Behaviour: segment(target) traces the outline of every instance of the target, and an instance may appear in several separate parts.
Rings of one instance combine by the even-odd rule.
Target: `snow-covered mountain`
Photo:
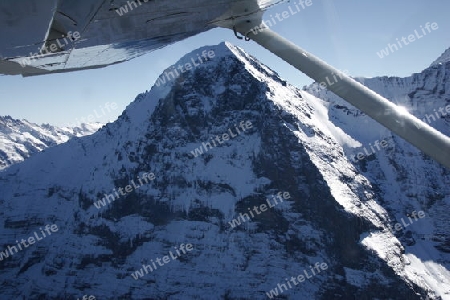
[[[347,105],[321,100],[288,84],[273,71],[229,42],[215,46],[204,47],[188,54],[163,73],[149,92],[139,95],[114,123],[108,124],[94,134],[53,147],[5,170],[0,176],[0,214],[0,270],[1,294],[6,299],[71,299],[88,295],[101,299],[424,299],[448,299],[450,291],[449,254],[445,240],[449,233],[436,214],[449,202],[448,171],[426,159]],[[391,137],[377,153],[361,160],[350,155],[373,138]],[[396,230],[401,218],[411,230]],[[30,237],[34,237],[26,248],[20,242]],[[412,177],[423,181],[409,183]],[[432,125],[441,126],[441,119]],[[402,189],[408,182],[410,189]]]
[[[0,170],[1,170],[11,165],[22,161],[34,154],[52,146],[63,143],[74,137],[80,137],[92,134],[104,125],[100,123],[81,124],[75,127],[58,127],[47,124],[40,125],[23,120],[14,119],[9,116],[0,116]]]

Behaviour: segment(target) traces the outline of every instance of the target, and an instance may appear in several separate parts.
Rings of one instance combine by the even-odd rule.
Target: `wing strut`
[[[262,23],[257,27],[253,27],[253,32],[245,22],[240,23],[234,28],[244,36],[256,42],[313,79],[319,83],[325,83],[327,88],[357,108],[428,155],[438,162],[450,169],[450,138],[430,126],[417,118],[406,112],[385,98],[379,95],[335,68],[287,40],[276,33]],[[334,84],[328,84],[331,79]],[[255,30],[254,28],[260,28],[263,30]]]

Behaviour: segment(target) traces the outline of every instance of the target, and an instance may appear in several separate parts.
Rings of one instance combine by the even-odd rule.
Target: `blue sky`
[[[404,77],[427,67],[450,46],[450,22],[447,15],[450,10],[450,1],[444,0],[379,0],[375,1],[347,0],[312,0],[312,5],[270,27],[296,44],[341,70],[348,70],[350,75],[370,77],[387,75]],[[25,119],[37,123],[49,123],[55,125],[73,124],[97,110],[97,116],[94,121],[103,122],[113,121],[138,94],[150,89],[164,69],[175,63],[183,55],[202,46],[218,44],[223,41],[228,41],[240,47],[276,71],[292,84],[301,87],[313,83],[310,79],[252,41],[247,42],[236,39],[230,30],[215,29],[130,61],[101,69],[23,78],[19,76],[0,76],[0,88],[2,100],[0,102],[0,115],[10,115],[14,118]],[[383,58],[378,57],[377,52],[400,39],[421,30],[427,22],[437,23],[438,29],[434,30]],[[265,21],[276,13],[288,10],[288,6],[299,1],[295,0],[281,4],[267,11],[264,16]],[[101,111],[107,102],[117,104],[117,108]]]

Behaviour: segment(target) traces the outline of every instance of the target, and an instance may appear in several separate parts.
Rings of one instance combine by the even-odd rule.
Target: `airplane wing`
[[[0,74],[28,76],[93,68],[98,68],[132,59],[148,52],[216,27],[225,22],[230,22],[250,14],[261,15],[263,10],[281,0],[176,0],[85,0],[81,1],[67,0],[1,0],[0,6]]]

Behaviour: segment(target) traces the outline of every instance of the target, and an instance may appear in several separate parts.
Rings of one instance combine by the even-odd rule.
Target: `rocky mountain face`
[[[89,135],[97,131],[104,124],[97,123],[83,124],[73,127],[65,127],[61,128],[47,124],[40,125],[23,120],[14,119],[9,116],[0,116],[0,170],[1,170],[15,163],[21,162],[32,155],[55,145],[67,142],[71,138]]]
[[[205,47],[188,54],[161,75],[157,85],[134,100],[114,123],[108,124],[92,135],[70,141],[33,156],[21,164],[12,166],[0,174],[0,267],[1,295],[7,299],[74,299],[91,294],[98,299],[424,299],[443,299],[450,290],[449,258],[446,225],[437,223],[436,215],[448,202],[448,171],[427,159],[350,107],[331,97],[323,101],[286,83],[276,73],[241,50],[227,43]],[[389,138],[388,145],[361,160],[352,156],[367,140],[375,146],[373,138]],[[408,220],[405,213],[411,218],[410,230],[397,230],[400,217]]]

